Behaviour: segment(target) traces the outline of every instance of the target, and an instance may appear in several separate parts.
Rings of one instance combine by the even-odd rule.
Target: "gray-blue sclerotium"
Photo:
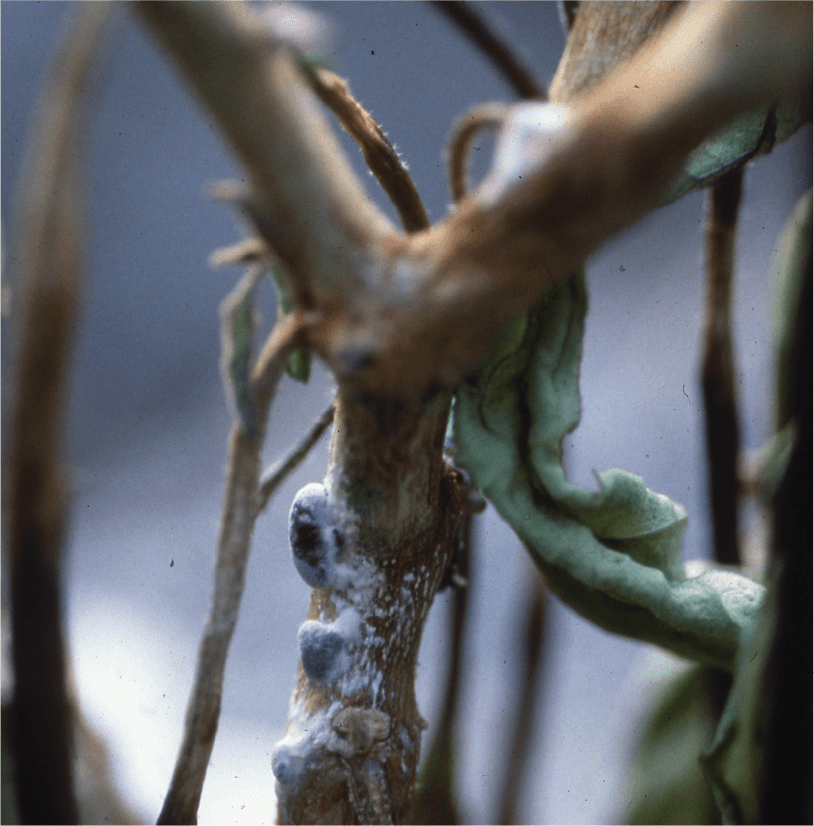
[[[307,620],[299,629],[297,639],[302,668],[309,680],[318,683],[331,683],[343,675],[350,664],[344,636],[333,626],[313,620]]]
[[[301,489],[295,497],[289,515],[290,542],[293,560],[299,574],[308,585],[315,588],[328,588],[336,581],[337,561],[341,548],[341,534],[337,528],[335,512],[326,489],[323,484],[311,483]]]

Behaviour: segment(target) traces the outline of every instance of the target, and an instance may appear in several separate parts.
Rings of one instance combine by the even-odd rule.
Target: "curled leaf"
[[[456,459],[521,537],[553,590],[571,607],[606,630],[657,644],[686,657],[731,670],[740,638],[752,622],[764,589],[736,572],[714,569],[689,578],[681,561],[681,541],[687,517],[683,507],[647,489],[641,477],[616,469],[600,475],[601,489],[594,494],[568,483],[561,465],[563,437],[577,425],[580,413],[578,381],[583,327],[587,301],[582,271],[572,274],[539,305],[504,331],[474,379],[461,385],[457,391],[454,427]]]

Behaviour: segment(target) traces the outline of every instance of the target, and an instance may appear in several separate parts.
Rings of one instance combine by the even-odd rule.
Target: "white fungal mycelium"
[[[416,634],[421,623],[415,612],[429,609],[427,566],[418,572],[406,574],[400,587],[387,586],[388,569],[360,554],[356,545],[355,514],[344,511],[341,496],[333,496],[329,485],[309,484],[298,493],[291,508],[290,537],[293,559],[302,578],[313,587],[324,589],[317,600],[318,614],[301,625],[297,637],[301,665],[308,682],[326,693],[327,710],[307,711],[314,696],[306,683],[294,697],[287,734],[273,749],[272,764],[280,796],[293,792],[311,772],[322,772],[337,756],[354,764],[365,768],[354,781],[361,799],[367,800],[375,790],[377,777],[384,778],[383,765],[394,750],[414,749],[415,743],[403,725],[396,728],[389,717],[385,683],[392,642],[382,629],[400,629],[399,649],[413,645],[408,635]],[[406,776],[412,763],[402,754],[402,769]],[[361,817],[374,816],[363,807]]]
[[[534,170],[542,165],[561,143],[570,121],[569,108],[555,104],[534,102],[514,105],[498,135],[492,169],[477,191],[478,199],[490,206],[509,189],[518,184]]]
[[[324,746],[332,732],[331,720],[340,706],[338,702],[333,704],[330,708],[310,715],[305,713],[303,702],[300,700],[293,704],[289,714],[290,722],[285,736],[272,749],[272,770],[279,783],[292,789],[299,785],[306,772],[318,757],[319,749]]]

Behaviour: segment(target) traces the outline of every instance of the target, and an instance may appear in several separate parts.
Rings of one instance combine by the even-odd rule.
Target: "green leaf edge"
[[[664,196],[662,204],[671,203],[690,191],[699,187],[710,186],[734,168],[756,155],[767,153],[776,145],[790,138],[807,119],[802,106],[796,103],[785,102],[773,109],[768,107],[741,116],[724,129],[703,143],[690,153],[683,171]]]

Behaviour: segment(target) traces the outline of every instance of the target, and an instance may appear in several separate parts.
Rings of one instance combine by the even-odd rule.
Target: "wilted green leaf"
[[[759,794],[764,746],[768,738],[768,722],[769,710],[765,704],[763,691],[764,675],[775,626],[776,591],[762,605],[759,618],[744,643],[738,657],[735,680],[710,749],[701,759],[701,766],[711,787],[725,824],[756,823],[759,816]]]
[[[540,305],[503,332],[475,379],[458,387],[454,427],[457,459],[523,540],[553,590],[574,609],[606,630],[647,641],[710,665],[732,669],[740,636],[751,625],[764,588],[732,571],[711,570],[687,579],[681,561],[681,539],[686,521],[684,508],[647,489],[641,478],[617,469],[600,475],[601,489],[594,494],[569,484],[561,465],[561,439],[577,425],[580,413],[578,380],[583,324],[587,304],[583,272],[579,271],[563,282]]]

